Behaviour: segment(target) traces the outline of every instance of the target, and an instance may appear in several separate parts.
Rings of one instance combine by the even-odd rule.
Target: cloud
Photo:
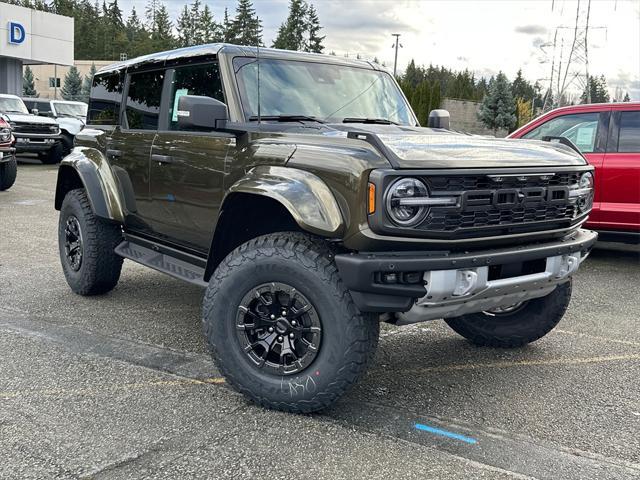
[[[529,25],[524,25],[516,26],[514,30],[518,33],[526,34],[531,35],[539,35],[547,33],[547,27],[541,25],[531,24]]]

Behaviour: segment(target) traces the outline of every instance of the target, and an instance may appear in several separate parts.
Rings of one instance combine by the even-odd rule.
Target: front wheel
[[[94,295],[106,293],[115,287],[119,279],[123,262],[123,258],[117,255],[113,250],[122,240],[121,228],[116,224],[110,223],[94,214],[84,188],[69,191],[62,202],[59,219],[58,234],[60,259],[65,277],[68,284],[74,292],[80,295]]]
[[[16,179],[17,173],[17,162],[15,157],[7,162],[0,163],[0,191],[8,190],[14,183]]]
[[[570,280],[558,286],[548,295],[515,305],[506,306],[485,312],[481,312],[445,319],[446,323],[456,332],[477,345],[505,348],[516,348],[535,341],[546,335],[557,325],[564,315],[569,304],[571,296],[572,284]]]
[[[328,407],[346,392],[364,372],[377,347],[379,324],[376,318],[359,312],[339,276],[330,252],[323,242],[298,233],[278,233],[251,240],[234,251],[218,266],[208,286],[203,305],[203,325],[210,349],[218,368],[232,386],[253,401],[265,407],[291,412],[312,412]]]

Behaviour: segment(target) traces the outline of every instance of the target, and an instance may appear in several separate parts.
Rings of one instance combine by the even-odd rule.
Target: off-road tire
[[[511,313],[505,313],[495,316],[482,312],[445,319],[446,323],[456,332],[477,345],[504,348],[516,348],[535,341],[549,333],[559,322],[563,317],[570,302],[572,287],[571,279],[565,283],[559,285],[549,294],[543,297],[530,300],[519,309],[515,310]]]
[[[122,234],[121,229],[118,225],[110,223],[94,214],[86,193],[84,189],[76,189],[68,192],[63,201],[60,212],[58,231],[58,238],[60,258],[66,280],[71,289],[77,294],[87,296],[107,293],[115,287],[119,279],[123,262],[123,258],[115,254],[114,249],[122,240]],[[77,218],[82,236],[82,261],[77,271],[72,268],[65,252],[65,227],[70,216]]]
[[[15,182],[17,174],[17,161],[15,157],[7,162],[0,163],[0,191],[8,190]]]
[[[374,316],[359,312],[341,280],[327,244],[300,233],[287,232],[262,236],[245,243],[227,256],[216,269],[207,288],[203,304],[203,327],[210,351],[218,368],[230,385],[254,402],[267,408],[298,413],[319,411],[331,405],[347,391],[361,376],[374,355],[379,335],[379,322]],[[280,375],[263,371],[248,358],[235,334],[237,313],[241,300],[253,287],[270,282],[285,282],[306,296],[314,306],[322,323],[322,336],[317,355],[305,369],[293,375]]]
[[[58,142],[47,152],[39,157],[41,162],[46,165],[51,165],[55,164],[60,163],[63,157],[63,148],[62,143]]]

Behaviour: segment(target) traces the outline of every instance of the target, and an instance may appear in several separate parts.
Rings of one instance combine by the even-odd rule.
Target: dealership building
[[[6,93],[18,95],[22,95],[23,73],[23,66],[45,64],[65,66],[74,65],[74,22],[73,18],[38,11],[5,3],[0,3],[0,93]]]

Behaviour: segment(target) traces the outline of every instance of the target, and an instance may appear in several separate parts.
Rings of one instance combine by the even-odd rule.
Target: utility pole
[[[391,35],[395,37],[395,53],[394,64],[393,73],[394,77],[396,77],[397,69],[398,49],[398,48],[403,46],[399,44],[399,38],[401,34],[396,33]]]

